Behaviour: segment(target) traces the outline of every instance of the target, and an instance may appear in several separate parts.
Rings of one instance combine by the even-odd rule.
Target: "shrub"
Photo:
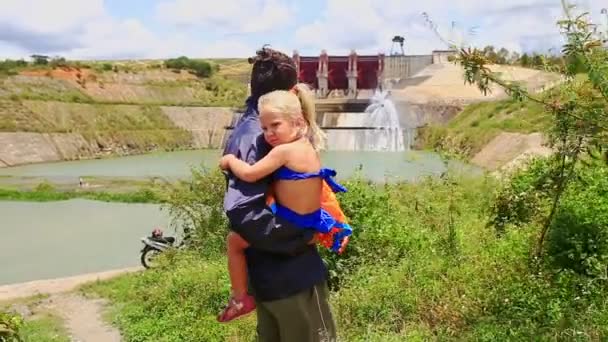
[[[225,178],[219,170],[209,172],[205,169],[193,168],[190,181],[182,181],[171,187],[163,209],[167,210],[171,216],[174,224],[183,231],[184,237],[192,248],[202,251],[206,255],[216,255],[224,250],[224,243],[227,232],[227,221],[223,209],[223,198],[226,187]]]
[[[518,170],[504,181],[496,196],[491,208],[491,216],[490,223],[496,228],[499,233],[503,233],[508,225],[521,226],[536,220],[546,207],[548,199],[548,191],[552,183],[550,174],[551,170],[548,165],[548,160],[539,158],[531,161],[523,168]]]
[[[189,59],[188,57],[182,56],[174,59],[170,59],[165,61],[165,67],[176,70],[188,70],[194,74],[198,77],[202,78],[206,78],[211,76],[215,70],[210,63],[202,60]]]
[[[22,317],[16,314],[9,313],[0,311],[0,341],[5,342],[18,342],[22,341],[20,335],[20,331],[24,323]]]
[[[593,167],[580,170],[579,178],[566,193],[549,231],[547,246],[547,252],[556,267],[573,270],[579,273],[593,277],[608,280],[608,167],[597,165]]]

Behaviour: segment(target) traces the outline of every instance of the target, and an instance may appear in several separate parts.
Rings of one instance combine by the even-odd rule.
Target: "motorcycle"
[[[164,237],[161,229],[157,228],[152,231],[151,236],[140,238],[144,245],[140,252],[141,252],[140,260],[142,265],[147,269],[154,266],[154,260],[159,254],[168,249],[174,248],[175,238],[170,236]]]

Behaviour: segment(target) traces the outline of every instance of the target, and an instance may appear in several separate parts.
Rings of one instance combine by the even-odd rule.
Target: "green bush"
[[[52,58],[49,63],[49,66],[53,68],[57,68],[66,67],[70,64],[69,63],[64,57],[55,57],[57,58]]]
[[[505,230],[508,225],[517,226],[522,226],[537,220],[548,204],[548,191],[553,185],[549,165],[550,160],[538,158],[529,162],[524,168],[517,170],[509,177],[504,180],[496,195],[491,208],[491,218],[490,222],[500,234]]]
[[[20,331],[24,324],[23,319],[20,315],[10,313],[6,312],[0,311],[0,342],[19,342],[23,340],[20,336]]]
[[[0,61],[0,75],[4,74],[5,75],[16,75],[17,73],[17,69],[25,67],[29,64],[27,62],[21,59],[22,60],[13,60],[7,59],[3,61]]]
[[[171,216],[174,224],[181,229],[189,245],[207,255],[217,255],[225,250],[225,238],[228,231],[228,223],[223,210],[223,198],[226,187],[225,178],[219,170],[208,172],[208,170],[193,168],[191,180],[180,182],[171,188],[167,196],[163,209],[167,210]]]
[[[547,243],[547,251],[556,267],[573,270],[579,273],[608,281],[608,167],[599,164],[594,167],[585,168],[579,171],[579,177],[565,195],[561,202],[560,208],[555,217],[550,228]]]
[[[165,60],[165,67],[176,70],[189,70],[198,77],[203,78],[209,77],[213,74],[215,70],[210,63],[202,60],[190,59],[184,56],[173,59]]]
[[[44,192],[42,193],[49,192],[53,192],[56,190],[54,186],[50,183],[46,181],[40,183],[35,187],[34,191],[39,192]]]

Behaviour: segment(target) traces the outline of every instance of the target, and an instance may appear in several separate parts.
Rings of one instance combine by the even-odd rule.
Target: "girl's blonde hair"
[[[298,83],[290,91],[282,90],[275,90],[260,97],[258,103],[258,109],[260,113],[263,107],[274,112],[282,114],[291,118],[303,117],[307,126],[306,135],[317,152],[325,147],[325,134],[317,124],[316,119],[315,103],[313,94],[308,86],[302,83]]]

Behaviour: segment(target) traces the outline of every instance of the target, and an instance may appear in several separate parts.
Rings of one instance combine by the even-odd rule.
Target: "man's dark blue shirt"
[[[272,180],[270,176],[251,184],[238,179],[228,171],[228,186],[224,201],[224,209],[230,223],[230,228],[250,243],[251,247],[246,250],[247,263],[250,283],[256,297],[263,302],[287,297],[309,288],[326,280],[327,270],[315,246],[308,244],[314,234],[312,230],[295,227],[286,221],[274,216],[265,203],[265,196]],[[254,164],[265,156],[271,148],[263,138],[257,111],[257,99],[249,98],[246,103],[247,107],[226,143],[224,154],[233,154],[238,158],[250,164]]]

